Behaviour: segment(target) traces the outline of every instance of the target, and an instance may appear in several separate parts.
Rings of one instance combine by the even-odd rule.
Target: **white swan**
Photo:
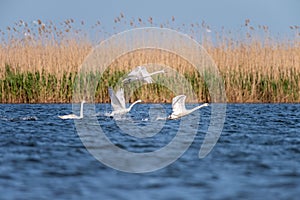
[[[81,103],[80,111],[80,115],[78,116],[74,114],[65,115],[61,116],[57,116],[61,119],[82,119],[83,117],[83,104],[85,103],[84,99]]]
[[[128,113],[132,108],[135,104],[142,102],[141,100],[138,100],[133,103],[132,103],[127,109],[125,105],[124,90],[122,88],[117,91],[116,94],[114,92],[112,88],[108,88],[111,101],[111,104],[113,108],[113,111],[107,116],[122,115]]]
[[[185,107],[185,102],[186,96],[184,95],[178,95],[172,99],[172,114],[168,116],[168,119],[177,119],[184,116],[189,114],[203,107],[208,106],[208,103],[205,103],[192,109],[188,110]]]
[[[144,66],[138,66],[130,72],[127,76],[122,82],[124,83],[128,83],[136,81],[141,81],[147,83],[152,83],[154,82],[152,78],[150,77],[153,75],[161,73],[165,73],[165,71],[163,70],[158,71],[150,73],[148,72]]]

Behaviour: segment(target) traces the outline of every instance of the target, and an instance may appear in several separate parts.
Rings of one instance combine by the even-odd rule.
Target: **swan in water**
[[[165,73],[165,71],[163,70],[158,71],[150,73],[148,72],[144,66],[138,66],[130,72],[127,76],[122,82],[124,83],[128,83],[136,81],[141,81],[147,83],[152,83],[154,82],[151,76],[157,74],[161,73]]]
[[[186,96],[184,95],[178,95],[172,99],[172,114],[168,116],[168,119],[177,119],[184,116],[189,114],[203,107],[208,106],[208,103],[205,103],[192,109],[188,110],[185,107],[185,102]]]
[[[61,116],[57,116],[61,119],[82,119],[83,117],[83,104],[85,103],[84,99],[81,103],[80,111],[80,115],[78,116],[74,114],[65,115]]]
[[[113,111],[107,116],[122,115],[128,113],[132,108],[135,104],[142,102],[141,100],[138,100],[133,103],[132,103],[127,109],[125,105],[124,90],[122,88],[117,91],[116,94],[114,92],[112,88],[108,88],[111,101],[111,104],[113,108]]]

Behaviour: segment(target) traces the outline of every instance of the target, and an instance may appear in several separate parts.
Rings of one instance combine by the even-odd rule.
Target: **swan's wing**
[[[137,81],[142,78],[141,70],[142,66],[137,66],[139,67],[134,68],[127,76],[123,81],[123,82],[127,83],[125,82],[130,82]]]
[[[141,66],[139,66],[135,68],[127,75],[130,76],[137,76],[139,73],[141,69]]]
[[[185,95],[179,95],[175,97],[172,100],[172,110],[173,114],[177,115],[178,114],[182,113],[186,111],[185,105],[185,101],[186,97]]]
[[[141,67],[140,69],[140,73],[143,81],[149,83],[153,83],[154,81],[151,76],[151,74],[147,71],[145,67]]]
[[[128,77],[140,77],[141,75],[141,73],[144,67],[143,66],[139,66],[137,67],[131,71],[128,75]]]
[[[150,75],[146,68],[144,66],[140,66],[140,72],[142,76],[142,77],[146,78],[144,77],[149,77]]]
[[[116,96],[118,99],[120,103],[123,108],[126,108],[125,105],[124,90],[122,87],[121,89],[120,89],[116,92]]]
[[[154,81],[151,76],[147,76],[149,77],[144,77],[143,81],[149,83],[153,83]]]
[[[111,101],[111,104],[114,110],[117,111],[115,110],[120,110],[124,109],[121,103],[118,98],[114,92],[112,88],[110,88],[108,89]]]

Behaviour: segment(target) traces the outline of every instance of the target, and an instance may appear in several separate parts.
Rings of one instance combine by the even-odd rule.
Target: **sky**
[[[114,19],[122,13],[127,19],[134,18],[141,18],[146,20],[151,16],[154,22],[161,23],[171,20],[173,15],[177,24],[189,24],[198,22],[200,25],[203,20],[209,25],[211,30],[220,30],[222,26],[229,30],[235,31],[244,24],[246,19],[250,19],[250,23],[254,26],[261,25],[267,25],[272,33],[277,34],[286,34],[291,31],[289,26],[294,25],[300,25],[300,0],[202,0],[151,0],[145,1],[139,0],[104,0],[86,0],[82,1],[68,0],[29,0],[25,1],[21,0],[0,0],[0,30],[4,30],[8,26],[21,19],[27,22],[39,19],[43,21],[50,20],[60,22],[70,18],[77,20],[83,20],[88,24],[92,24],[99,20],[101,24],[107,31],[111,31],[114,25]]]

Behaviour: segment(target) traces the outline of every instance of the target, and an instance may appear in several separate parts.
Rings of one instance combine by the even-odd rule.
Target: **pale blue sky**
[[[213,30],[220,30],[223,25],[228,30],[236,30],[244,24],[245,19],[249,18],[254,26],[259,24],[262,25],[268,25],[273,34],[286,34],[290,32],[289,25],[300,25],[300,0],[218,0],[182,0],[178,1],[174,0],[150,0],[146,1],[130,0],[105,0],[100,1],[92,0],[84,0],[80,1],[70,0],[49,0],[45,1],[39,0],[0,0],[0,29],[5,29],[6,26],[11,26],[13,22],[22,19],[28,22],[38,19],[56,21],[60,22],[68,18],[72,18],[76,20],[83,20],[88,24],[94,24],[98,19],[109,32],[114,25],[114,20],[121,12],[125,15],[127,19],[140,17],[146,19],[151,16],[158,24],[162,22],[171,21],[171,17],[175,15],[175,22],[181,25],[182,23],[189,24],[198,22],[200,25],[203,19]]]

